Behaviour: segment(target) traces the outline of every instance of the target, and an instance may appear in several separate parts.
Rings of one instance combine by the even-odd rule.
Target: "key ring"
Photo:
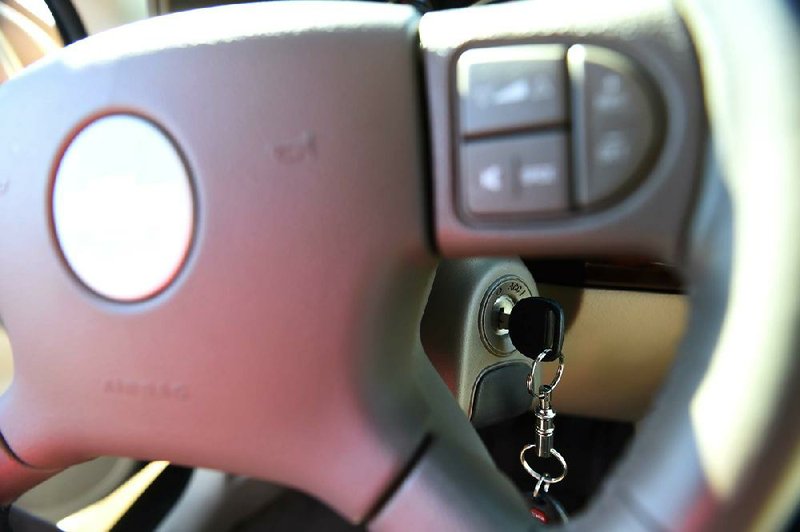
[[[564,357],[563,353],[559,353],[558,361],[559,365],[555,376],[550,384],[541,386],[539,392],[534,392],[532,388],[537,365],[553,351],[549,348],[542,351],[533,362],[530,373],[527,379],[527,387],[530,395],[534,395],[540,399],[543,399],[546,395],[554,390],[560,382],[564,369]],[[541,390],[547,387],[545,391]]]
[[[565,460],[561,454],[554,449],[550,451],[551,455],[555,457],[559,461],[563,468],[563,472],[558,477],[552,477],[548,474],[541,474],[534,470],[528,463],[525,457],[527,451],[535,447],[535,444],[529,444],[524,446],[519,455],[521,464],[528,473],[539,482],[545,484],[545,491],[548,491],[546,486],[560,482],[566,477],[568,468]]]

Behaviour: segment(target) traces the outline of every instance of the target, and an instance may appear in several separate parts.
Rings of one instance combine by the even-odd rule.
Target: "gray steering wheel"
[[[778,526],[794,508],[800,475],[800,424],[795,411],[800,386],[800,249],[796,237],[800,221],[800,88],[798,12],[787,2],[537,0],[425,14],[406,6],[340,2],[294,2],[220,7],[151,19],[83,39],[0,87],[0,313],[14,348],[15,381],[0,399],[0,501],[7,502],[67,466],[101,455],[161,459],[259,477],[299,488],[322,499],[350,520],[377,530],[503,530],[536,528],[515,488],[498,471],[431,367],[416,358],[420,320],[438,258],[507,254],[533,256],[646,255],[681,266],[691,292],[692,320],[678,361],[632,446],[589,510],[570,525],[578,529],[730,529]],[[654,89],[663,127],[645,172],[618,195],[592,203],[579,192],[555,215],[484,216],[487,203],[473,202],[469,186],[458,62],[470,51],[518,45],[599,47],[630,61]],[[576,115],[561,129],[578,147],[589,126]]]

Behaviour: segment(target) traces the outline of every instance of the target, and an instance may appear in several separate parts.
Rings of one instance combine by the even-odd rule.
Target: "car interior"
[[[277,0],[0,0],[0,531],[489,531],[557,529],[600,531],[792,531],[800,528],[800,3],[789,0]]]

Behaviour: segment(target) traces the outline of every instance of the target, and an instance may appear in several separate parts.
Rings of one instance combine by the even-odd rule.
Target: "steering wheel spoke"
[[[424,409],[412,398],[401,400],[407,355],[416,346],[417,329],[435,262],[426,233],[415,49],[416,12],[408,7],[363,4],[293,3],[273,6],[236,6],[154,19],[84,40],[2,88],[0,175],[9,177],[8,191],[0,198],[0,312],[14,346],[15,380],[0,401],[0,429],[13,452],[28,465],[56,469],[102,454],[164,459],[249,474],[300,487],[322,498],[354,521],[361,519],[425,438]],[[160,272],[142,254],[171,254],[160,236],[172,230],[182,212],[192,212],[186,257]],[[166,170],[147,163],[171,158],[184,165],[191,187],[190,207],[158,203],[171,186]],[[129,292],[118,285],[150,273],[159,276],[149,292]],[[104,127],[110,117],[137,117]],[[139,265],[119,275],[128,260]]]

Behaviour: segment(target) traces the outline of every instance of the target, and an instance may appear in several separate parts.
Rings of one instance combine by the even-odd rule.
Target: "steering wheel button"
[[[525,128],[563,124],[566,119],[566,77],[564,61],[565,47],[558,45],[514,45],[498,47],[467,50],[460,57],[457,64],[458,78],[458,89],[461,105],[461,128],[464,135],[487,134]]]
[[[622,164],[629,160],[633,150],[632,149],[633,139],[629,138],[628,131],[624,130],[608,130],[600,133],[593,144],[591,154],[593,166],[610,166]]]
[[[577,45],[570,48],[568,55],[568,66],[572,79],[576,182],[577,201],[580,206],[589,207],[604,202],[630,187],[641,173],[655,142],[657,113],[649,87],[632,61],[619,53],[599,47]]]
[[[494,139],[477,140],[462,145],[462,179],[463,197],[466,209],[472,215],[485,217],[513,215],[518,216],[537,215],[568,210],[566,135],[561,132],[549,132]]]

